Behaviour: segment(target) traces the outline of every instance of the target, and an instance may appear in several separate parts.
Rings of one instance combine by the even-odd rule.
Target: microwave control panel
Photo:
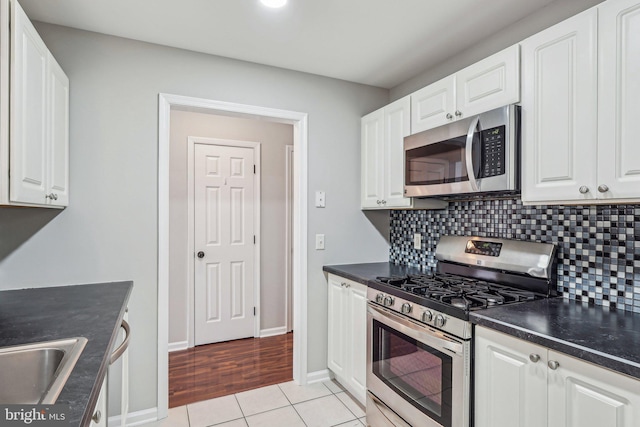
[[[506,128],[504,125],[481,131],[482,150],[481,152],[482,158],[480,174],[480,178],[496,176],[501,175],[505,173],[505,132]]]

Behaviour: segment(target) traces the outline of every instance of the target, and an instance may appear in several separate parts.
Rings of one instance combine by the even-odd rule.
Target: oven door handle
[[[444,349],[462,357],[464,348],[462,343],[449,337],[443,333],[434,330],[429,327],[422,324],[401,316],[391,311],[369,303],[368,306],[369,315],[380,322],[387,325],[412,338],[436,349],[440,350]]]
[[[472,188],[472,191],[479,191],[479,190],[475,174],[475,168],[473,162],[473,141],[475,132],[479,123],[479,116],[476,116],[472,121],[468,130],[466,141],[465,153],[466,155],[466,165],[469,182]]]

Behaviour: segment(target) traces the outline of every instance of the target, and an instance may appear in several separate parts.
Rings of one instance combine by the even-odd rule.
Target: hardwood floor
[[[252,338],[200,346],[182,351],[169,353],[169,404],[170,408],[266,386],[281,383],[292,380],[293,342],[293,333],[264,338]]]

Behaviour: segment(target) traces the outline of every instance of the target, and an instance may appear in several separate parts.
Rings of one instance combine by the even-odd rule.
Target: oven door
[[[436,330],[369,302],[368,310],[367,389],[373,396],[367,403],[367,417],[379,417],[379,413],[389,409],[410,425],[424,427],[468,427],[470,415],[470,343]],[[403,425],[389,421],[389,426]],[[386,416],[387,422],[393,418]]]

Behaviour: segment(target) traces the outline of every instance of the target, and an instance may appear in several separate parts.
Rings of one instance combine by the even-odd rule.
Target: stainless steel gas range
[[[471,426],[473,329],[469,320],[469,312],[506,304],[521,303],[556,295],[556,246],[549,244],[490,238],[453,236],[442,236],[436,248],[437,269],[434,273],[399,277],[380,277],[368,283],[367,402],[367,424],[373,427],[399,426],[432,427],[467,427]]]

